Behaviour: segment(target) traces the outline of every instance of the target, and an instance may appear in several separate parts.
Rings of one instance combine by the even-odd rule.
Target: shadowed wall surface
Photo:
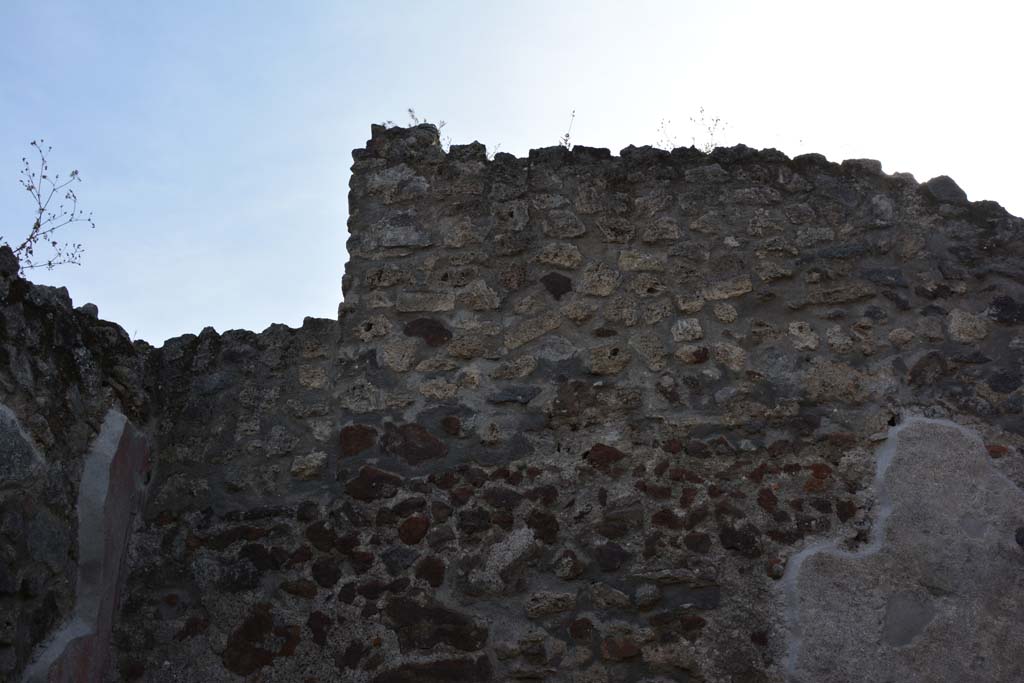
[[[705,154],[695,150],[551,148],[490,159],[477,143],[441,150],[434,127],[374,129],[365,149],[354,151],[345,293],[338,321],[307,319],[303,327],[186,335],[155,349],[138,342],[133,351],[148,412],[136,418],[150,440],[156,469],[141,522],[132,536],[109,680],[184,681],[748,681],[815,680],[821,670],[836,671],[834,680],[875,680],[850,665],[884,647],[900,662],[913,662],[940,641],[942,657],[970,659],[970,641],[929,636],[951,611],[910,572],[896,577],[878,558],[906,556],[943,566],[951,559],[896,522],[925,492],[975,501],[948,508],[979,554],[998,554],[1004,568],[1024,564],[1024,512],[983,504],[966,493],[997,477],[1010,501],[1024,480],[1021,369],[1024,284],[1020,221],[990,202],[970,203],[951,179],[884,175],[873,160],[829,161],[736,147]],[[901,465],[921,440],[949,446],[932,469]],[[819,618],[853,633],[838,650],[828,630],[808,627]],[[832,570],[877,591],[829,589]],[[916,416],[940,418],[972,429],[970,439],[949,425],[918,424]],[[892,441],[891,481],[876,476]],[[983,671],[1018,671],[1006,655]],[[982,585],[987,596],[1011,579],[1005,573]],[[1020,616],[1000,613],[1008,628],[1020,629]],[[1002,629],[978,634],[994,643]]]

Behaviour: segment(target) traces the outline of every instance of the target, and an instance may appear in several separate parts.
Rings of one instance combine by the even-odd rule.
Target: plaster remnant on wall
[[[793,683],[905,681],[1024,681],[1024,660],[1015,644],[1024,640],[1024,548],[1015,537],[1024,526],[1024,492],[995,467],[980,435],[951,421],[913,417],[891,430],[878,452],[875,486],[877,507],[871,542],[855,552],[840,549],[834,540],[813,544],[790,559],[784,580],[789,628],[787,678]]]

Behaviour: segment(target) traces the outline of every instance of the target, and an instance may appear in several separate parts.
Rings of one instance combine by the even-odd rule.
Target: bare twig
[[[572,150],[571,137],[571,131],[575,118],[575,110],[572,110],[570,118],[570,122],[566,132],[560,139],[559,141],[559,145],[569,150]]]
[[[698,117],[690,117],[691,123],[701,129],[703,140],[698,144],[696,138],[691,138],[694,146],[706,153],[712,152],[716,147],[716,135],[720,137],[724,132],[728,124],[723,121],[718,117],[709,118],[705,113],[704,107],[700,106]]]
[[[53,238],[58,230],[77,223],[87,223],[91,229],[95,227],[91,212],[87,215],[78,206],[78,198],[71,186],[81,180],[78,170],[72,170],[63,180],[59,174],[50,176],[47,156],[53,148],[45,145],[43,139],[29,143],[36,152],[36,158],[23,157],[19,183],[30,194],[35,205],[32,226],[28,234],[15,246],[0,235],[0,242],[10,245],[13,252],[19,259],[23,270],[43,267],[50,269],[63,264],[80,264],[84,246],[76,242],[61,242]],[[39,256],[38,251],[48,249],[51,253],[47,256]],[[51,206],[56,201],[57,207]]]

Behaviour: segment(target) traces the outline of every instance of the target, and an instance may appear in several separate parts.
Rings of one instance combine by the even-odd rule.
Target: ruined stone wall
[[[110,429],[116,452],[122,432],[147,419],[148,401],[142,386],[142,355],[121,327],[97,319],[94,307],[73,308],[66,289],[34,285],[18,276],[19,264],[9,248],[0,248],[0,681],[19,680],[34,651],[74,619],[81,567],[86,564],[94,570],[85,583],[93,586],[92,578],[117,579],[111,565],[123,557],[126,539],[112,537],[98,555],[79,548],[79,502],[103,502],[107,489],[81,496],[80,485],[92,445],[110,413],[123,419]],[[114,479],[123,486],[115,491],[125,506],[118,518],[126,524],[138,503],[134,478]],[[87,617],[106,613],[105,631],[109,638],[113,604],[100,598],[91,613],[83,616],[77,636],[88,638],[96,630]],[[144,465],[144,445],[138,444],[128,465]],[[112,596],[117,592],[116,579],[105,591]],[[61,657],[63,647],[51,652],[53,661]],[[103,529],[103,519],[93,526]]]
[[[530,680],[594,682],[858,680],[927,660],[952,677],[967,671],[942,664],[961,657],[990,680],[1010,680],[1015,658],[993,644],[1024,624],[995,598],[1019,588],[1024,547],[1024,512],[1013,506],[1024,479],[1021,360],[1024,347],[1024,223],[990,202],[971,203],[948,177],[921,184],[864,160],[834,164],[815,154],[789,159],[776,151],[627,148],[618,157],[590,147],[536,149],[524,160],[500,153],[491,161],[478,143],[441,150],[435,128],[375,129],[366,149],[354,152],[346,275],[338,321],[308,319],[299,330],[275,325],[263,333],[202,331],[145,352],[144,391],[152,405],[146,429],[157,465],[143,521],[132,537],[127,590],[114,631],[115,660],[108,681],[343,681],[379,683]],[[927,529],[931,544],[906,549],[930,503],[959,495],[966,477],[971,493],[942,517],[956,528]],[[965,553],[999,566],[957,603]],[[967,615],[989,625],[958,644],[955,615]],[[957,445],[928,467],[920,461],[944,442]],[[855,672],[851,663],[870,656],[877,665]],[[936,567],[957,566],[941,582]],[[942,554],[956,541],[956,562]]]

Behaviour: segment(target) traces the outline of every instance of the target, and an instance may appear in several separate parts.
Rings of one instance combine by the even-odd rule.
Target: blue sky
[[[702,107],[728,124],[719,142],[780,149],[791,155],[815,150],[833,159],[877,157],[888,172],[908,171],[921,180],[948,173],[975,199],[995,199],[1017,215],[1024,214],[1020,160],[1024,158],[1024,136],[1020,132],[1023,57],[1018,36],[1024,11],[1007,2],[565,2],[307,2],[207,1],[151,2],[4,0],[0,7],[0,231],[11,240],[30,226],[31,200],[17,184],[20,161],[35,138],[53,145],[52,170],[81,170],[80,205],[94,213],[97,229],[66,233],[85,244],[84,264],[31,273],[34,281],[68,286],[76,305],[89,301],[135,336],[154,343],[205,327],[262,329],[274,321],[298,326],[304,316],[335,317],[344,265],[350,152],[368,139],[370,123],[390,119],[404,124],[408,106],[430,120],[445,119],[454,142],[480,141],[516,154],[557,143],[574,109],[573,142],[610,148],[657,143],[662,118],[681,145],[703,140],[688,120]]]

